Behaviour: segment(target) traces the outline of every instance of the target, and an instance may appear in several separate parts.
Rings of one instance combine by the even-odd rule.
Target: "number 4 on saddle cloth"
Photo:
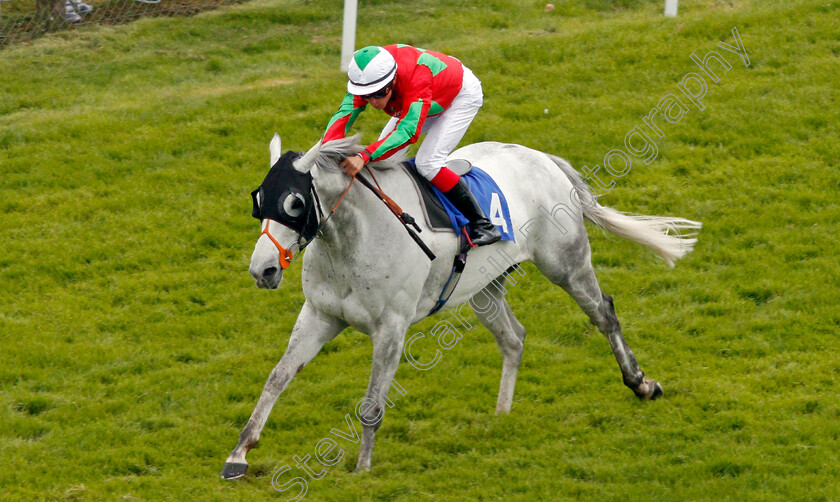
[[[487,218],[495,225],[502,235],[502,240],[515,241],[508,204],[503,193],[496,183],[487,173],[463,159],[447,160],[447,167],[462,177],[466,182]],[[461,229],[468,224],[468,219],[459,212],[444,194],[419,175],[414,164],[415,158],[410,158],[402,163],[403,168],[409,173],[419,194],[424,211],[426,222],[433,231],[453,231],[457,234],[462,234]]]

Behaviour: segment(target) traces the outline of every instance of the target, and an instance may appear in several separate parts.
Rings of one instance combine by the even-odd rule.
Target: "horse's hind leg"
[[[602,292],[602,306],[600,318],[606,320],[606,327],[593,321],[602,333],[607,336],[614,354],[622,371],[624,383],[641,399],[656,399],[663,394],[662,386],[656,381],[645,378],[644,372],[640,369],[634,354],[625,341],[615,312],[612,298]]]
[[[508,413],[511,408],[517,375],[521,362],[526,331],[516,318],[506,300],[504,294],[505,280],[503,276],[491,283],[470,300],[474,307],[473,309],[481,323],[493,333],[500,351],[503,356],[503,366],[496,409],[496,413]],[[486,300],[488,308],[484,309],[480,306]]]
[[[647,379],[639,366],[635,356],[625,341],[620,324],[615,313],[612,298],[601,291],[592,265],[588,239],[584,231],[577,234],[573,242],[565,241],[562,252],[555,255],[539,253],[534,261],[543,274],[566,291],[589,317],[591,322],[606,336],[622,372],[624,384],[630,388],[640,399],[655,399],[661,396],[663,392],[660,384],[653,380]]]
[[[319,312],[304,303],[292,332],[287,350],[269,376],[259,400],[250,418],[241,434],[237,445],[227,459],[220,475],[225,479],[235,479],[243,476],[247,470],[248,464],[245,458],[246,454],[257,445],[262,431],[275,402],[291,380],[318,353],[325,343],[333,339],[346,326],[343,322]]]

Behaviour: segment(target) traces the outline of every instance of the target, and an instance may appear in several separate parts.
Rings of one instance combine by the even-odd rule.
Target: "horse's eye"
[[[303,198],[300,194],[290,193],[285,198],[282,204],[283,210],[289,217],[294,218],[300,217],[303,213],[305,205]]]

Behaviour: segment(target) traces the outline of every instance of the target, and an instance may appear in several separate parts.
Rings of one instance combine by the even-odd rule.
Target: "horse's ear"
[[[296,170],[302,173],[308,173],[314,165],[320,151],[322,143],[319,140],[305,155],[294,161],[293,165]]]
[[[270,155],[270,167],[274,166],[277,161],[280,157],[282,152],[281,147],[281,139],[279,134],[275,133],[269,145]]]

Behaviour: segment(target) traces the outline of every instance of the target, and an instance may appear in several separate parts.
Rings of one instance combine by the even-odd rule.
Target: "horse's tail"
[[[682,218],[638,215],[621,212],[599,204],[591,188],[571,165],[560,157],[549,155],[550,159],[559,167],[572,183],[581,203],[584,217],[603,229],[652,249],[673,269],[675,261],[692,251],[697,239],[697,231],[702,227],[702,223]]]

